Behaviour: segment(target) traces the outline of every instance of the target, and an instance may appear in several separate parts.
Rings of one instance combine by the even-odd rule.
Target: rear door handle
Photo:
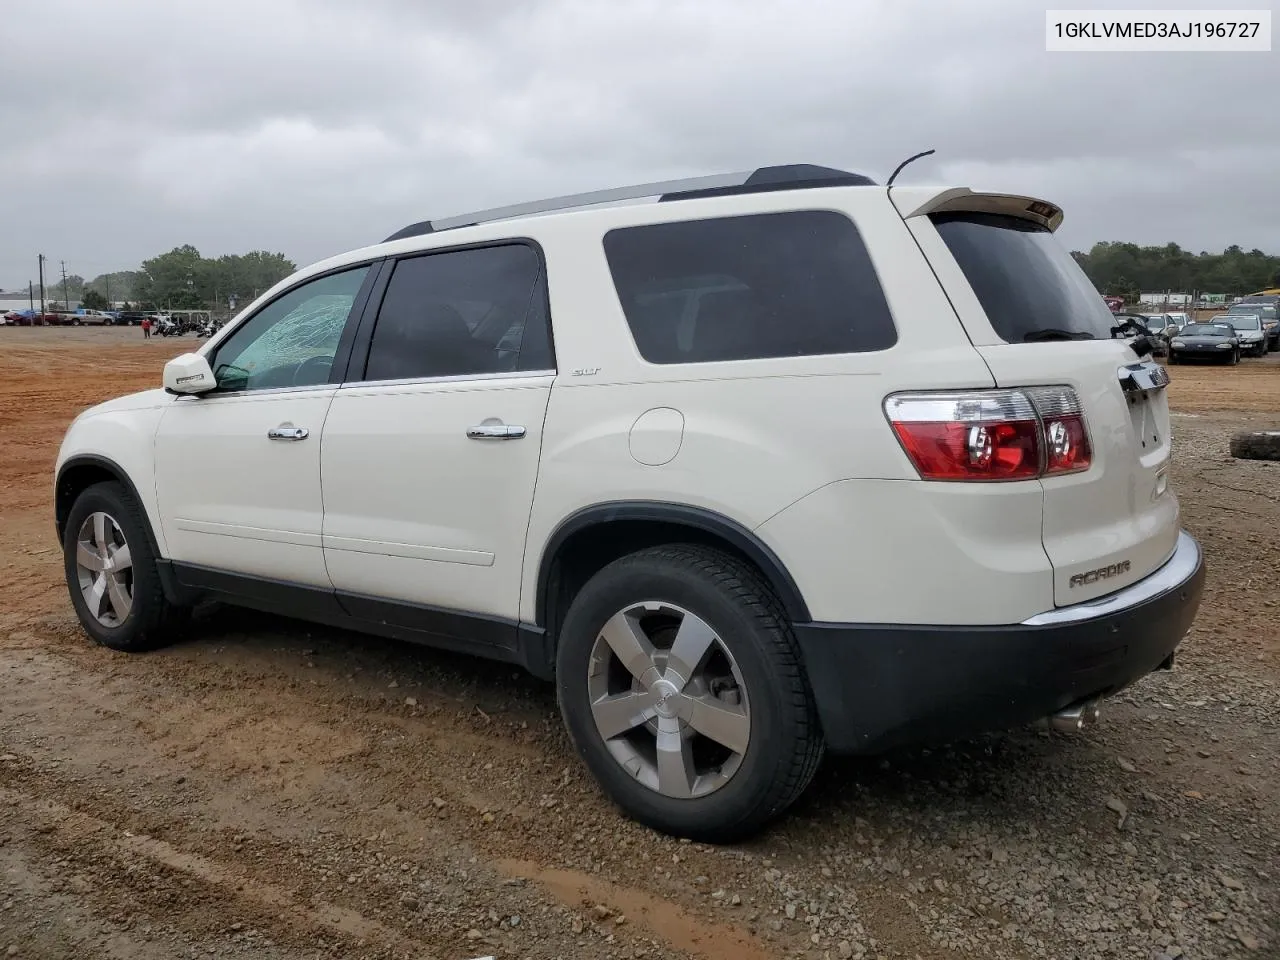
[[[468,438],[479,440],[510,440],[522,438],[526,433],[525,426],[485,423],[467,428],[466,434]]]
[[[307,438],[309,434],[307,428],[294,426],[285,424],[268,430],[267,435],[269,439],[276,440],[299,441]]]

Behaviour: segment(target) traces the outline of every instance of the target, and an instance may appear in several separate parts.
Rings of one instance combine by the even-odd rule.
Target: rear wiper
[[[1059,340],[1084,340],[1095,339],[1094,335],[1086,331],[1072,331],[1056,328],[1047,328],[1027,333],[1023,337],[1023,342],[1035,342]]]

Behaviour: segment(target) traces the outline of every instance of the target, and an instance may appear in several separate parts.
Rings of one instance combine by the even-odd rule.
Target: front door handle
[[[307,438],[309,434],[307,428],[294,426],[286,424],[268,430],[267,435],[269,439],[276,440],[299,441]]]
[[[526,428],[522,426],[497,423],[485,423],[467,428],[466,434],[468,438],[480,440],[510,440],[522,438],[526,433]]]

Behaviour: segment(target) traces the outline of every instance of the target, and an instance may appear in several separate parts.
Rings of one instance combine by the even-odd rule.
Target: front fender
[[[111,410],[83,415],[71,424],[61,444],[55,467],[55,499],[62,480],[78,467],[94,466],[118,477],[136,496],[148,519],[160,557],[168,557],[168,552],[159,515],[154,472],[154,439],[166,405],[159,403],[154,406],[124,410]]]

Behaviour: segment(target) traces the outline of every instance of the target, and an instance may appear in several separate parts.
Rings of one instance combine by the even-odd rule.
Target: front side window
[[[627,322],[641,356],[650,363],[667,364],[824,355],[884,350],[894,345],[897,335],[886,299],[865,246],[853,222],[843,214],[827,211],[793,211],[626,227],[612,230],[603,238],[606,257]]]
[[[511,243],[493,246],[440,252],[400,260],[395,266],[380,307],[371,339],[364,381],[469,376],[554,368],[547,317],[545,287],[539,255],[528,243]]]
[[[217,349],[212,365],[218,389],[238,391],[327,384],[338,344],[354,303],[370,267],[365,265],[304,283],[271,302],[230,335]]]

